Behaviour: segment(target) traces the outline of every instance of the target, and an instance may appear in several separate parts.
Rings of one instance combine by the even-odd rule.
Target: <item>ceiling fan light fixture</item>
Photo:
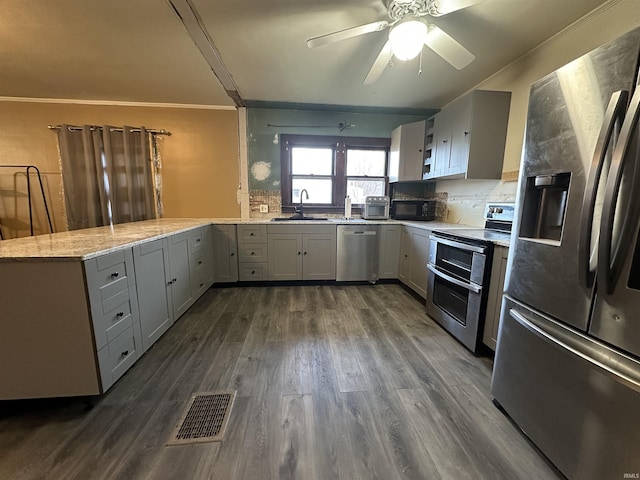
[[[398,59],[404,61],[410,60],[416,57],[422,49],[428,30],[428,26],[426,22],[419,18],[410,16],[402,20],[392,27],[389,33],[389,39],[391,46],[391,50],[394,56]]]

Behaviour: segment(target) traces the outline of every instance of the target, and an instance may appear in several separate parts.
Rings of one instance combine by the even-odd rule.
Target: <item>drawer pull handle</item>
[[[167,285],[172,285],[174,282],[174,280],[169,280],[171,281],[167,282]]]
[[[119,276],[119,272],[118,271],[114,271],[116,272],[111,273],[111,277],[113,278],[117,278]]]
[[[301,256],[301,252],[297,252],[298,257],[300,254]]]
[[[253,274],[251,275],[255,274],[255,270],[252,270],[251,274]]]
[[[251,231],[250,236],[254,236],[254,233],[252,232]]]
[[[252,256],[256,255],[254,254],[256,253],[252,251],[250,254]]]
[[[124,312],[118,312],[116,315],[116,317],[120,317],[119,318],[124,316]]]
[[[128,352],[130,351],[126,350],[122,352],[122,356],[125,357],[130,353]]]
[[[229,255],[232,257],[236,254],[233,252]]]
[[[172,281],[172,283],[176,283],[177,282],[177,278],[173,278]]]
[[[305,257],[307,254],[306,250],[304,253]]]
[[[202,261],[198,261],[198,265],[201,265],[202,263]]]
[[[195,240],[197,241],[196,242],[198,243],[202,240],[199,238]]]
[[[201,289],[204,285],[204,283],[201,283],[200,286]]]

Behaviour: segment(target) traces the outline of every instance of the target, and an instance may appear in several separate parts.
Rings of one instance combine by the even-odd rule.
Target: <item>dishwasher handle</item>
[[[357,235],[372,236],[376,236],[378,232],[374,231],[345,231],[340,233],[343,235]]]

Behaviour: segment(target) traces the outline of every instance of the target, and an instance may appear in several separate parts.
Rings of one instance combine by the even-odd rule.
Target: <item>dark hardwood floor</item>
[[[490,358],[475,357],[426,316],[424,306],[397,284],[376,285],[239,287],[210,289],[142,358],[135,366],[87,411],[81,399],[38,400],[0,403],[0,479],[9,479],[357,479],[508,479],[558,479],[555,472],[490,400],[489,392],[492,362]],[[238,392],[224,442],[185,446],[164,446],[192,393],[231,389]]]

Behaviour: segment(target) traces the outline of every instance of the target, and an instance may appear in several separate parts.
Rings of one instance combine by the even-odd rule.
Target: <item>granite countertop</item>
[[[204,218],[176,219],[164,218],[123,224],[27,237],[0,241],[0,262],[21,260],[78,261],[86,260],[124,248],[132,247],[148,241],[210,224],[258,224],[281,225],[297,224],[301,225],[316,224],[399,224],[429,230],[445,228],[469,228],[469,226],[432,221],[428,222],[420,222],[389,220],[373,220],[330,218],[326,220],[307,220],[280,222],[273,222],[268,218],[241,219],[237,218]]]
[[[207,225],[211,223],[208,219],[158,219],[100,227],[79,230],[11,239],[0,241],[0,261],[6,261],[22,259],[75,260],[85,260],[121,249],[125,247],[131,247],[155,238],[161,238],[176,233]]]

